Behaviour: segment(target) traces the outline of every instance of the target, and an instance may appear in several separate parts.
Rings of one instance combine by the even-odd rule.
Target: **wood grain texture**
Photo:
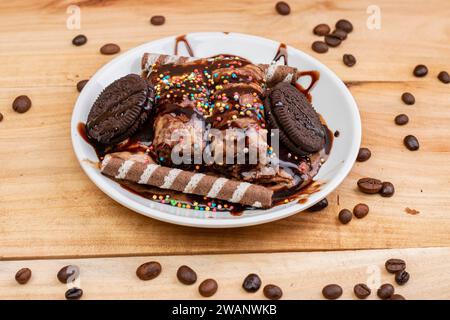
[[[375,31],[366,29],[366,8],[372,1],[291,1],[292,14],[284,18],[274,12],[274,1],[229,1],[225,7],[217,1],[200,2],[176,1],[80,1],[82,30],[67,30],[65,26],[69,1],[9,1],[0,3],[0,111],[5,116],[0,125],[0,259],[15,259],[35,257],[82,257],[89,256],[209,253],[227,253],[449,246],[450,208],[450,88],[435,79],[438,72],[449,68],[450,44],[450,3],[446,1],[384,1],[376,1],[382,10],[382,30]],[[271,224],[232,230],[204,230],[170,225],[141,216],[115,203],[94,186],[83,173],[73,153],[70,140],[70,117],[77,94],[75,85],[78,80],[88,78],[101,66],[113,57],[98,54],[99,47],[106,42],[118,42],[124,51],[144,42],[166,36],[204,30],[211,31],[234,31],[260,35],[284,42],[315,56],[336,72],[349,86],[358,103],[363,123],[363,144],[372,150],[373,156],[368,162],[356,164],[349,176],[339,188],[329,196],[330,207],[317,214],[301,213]],[[321,21],[331,24],[343,16],[354,22],[355,30],[342,46],[324,55],[314,54],[309,45],[317,39],[310,30]],[[356,189],[356,180],[364,176],[371,176],[394,182],[396,195],[390,199],[360,194]],[[365,202],[372,208],[367,218],[342,226],[337,222],[336,215],[341,208],[351,208],[358,202]],[[21,94],[29,94],[34,104],[27,114],[15,114],[10,107],[14,97]],[[409,152],[401,144],[406,134],[415,134],[421,142],[420,152]],[[412,77],[412,68],[419,63],[427,64],[431,72],[425,79]],[[353,53],[359,61],[355,67],[347,68],[341,62],[342,53]],[[406,106],[399,100],[403,91],[413,91],[417,101],[414,106]],[[150,26],[148,19],[153,14],[166,14],[167,23],[159,27]],[[403,127],[394,126],[393,119],[396,114],[405,112],[410,116],[410,123]],[[84,47],[73,47],[70,40],[78,33],[85,33],[89,39]],[[417,209],[421,213],[413,216],[404,212],[406,207]]]
[[[373,290],[368,299],[377,299],[376,290],[383,283],[394,284],[396,292],[408,299],[450,299],[450,284],[448,280],[450,276],[450,248],[427,248],[423,249],[362,250],[356,251],[299,253],[247,254],[220,255],[107,258],[60,260],[45,260],[0,262],[0,299],[63,299],[67,286],[59,282],[55,276],[64,265],[71,264],[79,266],[80,276],[77,286],[83,289],[83,299],[202,299],[197,290],[199,283],[207,278],[214,278],[219,284],[218,292],[211,299],[264,299],[262,288],[254,294],[246,293],[242,288],[243,279],[250,273],[257,273],[261,278],[264,285],[272,283],[281,287],[283,291],[283,299],[322,299],[321,290],[327,284],[336,283],[342,286],[344,292],[341,299],[356,299],[353,293],[353,286],[358,283],[366,283]],[[384,267],[385,260],[393,257],[405,259],[407,265],[407,269],[411,276],[409,282],[403,286],[395,284],[394,275],[388,273]],[[163,270],[158,278],[145,282],[138,279],[135,273],[137,267],[142,263],[155,260],[160,262]],[[183,264],[193,267],[198,276],[197,284],[189,286],[183,285],[176,279],[176,270]],[[20,285],[15,282],[14,275],[22,266],[32,269],[32,277],[28,284]]]

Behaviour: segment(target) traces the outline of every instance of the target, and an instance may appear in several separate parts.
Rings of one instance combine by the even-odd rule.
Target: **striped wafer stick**
[[[266,208],[271,206],[273,191],[265,187],[249,183],[236,181],[225,178],[213,176],[172,168],[162,166],[152,163],[140,161],[136,158],[128,157],[121,154],[117,154],[112,153],[105,156],[101,164],[101,172],[105,175],[121,180],[125,180],[171,190],[225,200],[230,202],[243,204],[259,208]]]

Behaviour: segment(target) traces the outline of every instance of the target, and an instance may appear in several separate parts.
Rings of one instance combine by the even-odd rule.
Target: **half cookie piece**
[[[266,117],[271,129],[279,129],[279,134],[281,142],[289,149],[300,156],[304,156],[319,151],[324,147],[326,134],[325,130],[319,116],[314,109],[304,94],[295,87],[289,83],[281,82],[271,89],[265,100],[266,113]]]

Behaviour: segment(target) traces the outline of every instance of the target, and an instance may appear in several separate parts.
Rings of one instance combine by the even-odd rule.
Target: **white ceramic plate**
[[[314,179],[323,183],[320,190],[310,195],[304,203],[291,203],[274,207],[268,210],[249,210],[238,216],[233,216],[228,213],[214,213],[180,208],[154,202],[127,191],[115,182],[100,174],[99,170],[93,167],[88,161],[98,161],[94,149],[79,135],[77,127],[80,122],[86,122],[90,108],[102,89],[118,78],[130,73],[140,74],[140,61],[144,52],[174,54],[175,37],[170,37],[141,45],[117,57],[104,66],[92,77],[79,96],[74,107],[71,124],[71,134],[74,151],[83,169],[92,181],[104,192],[113,199],[132,210],[152,218],[176,224],[200,227],[239,227],[259,224],[276,220],[292,215],[306,209],[325,197],[339,185],[350,171],[359,150],[361,135],[361,124],[357,106],[350,92],[341,80],[328,68],[312,57],[292,47],[287,47],[289,65],[304,70],[316,70],[320,72],[320,80],[312,91],[313,103],[316,110],[321,114],[332,131],[338,130],[341,134],[334,141],[330,156]],[[256,63],[270,63],[278,49],[280,43],[267,39],[249,35],[233,33],[193,33],[185,36],[197,57],[206,57],[222,53],[239,55]],[[186,47],[181,43],[178,54],[187,55]]]

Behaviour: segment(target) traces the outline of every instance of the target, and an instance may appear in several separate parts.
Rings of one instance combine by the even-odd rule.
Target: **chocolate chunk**
[[[76,86],[78,91],[79,92],[83,91],[82,90],[88,82],[90,80],[86,79],[84,80],[82,80],[78,82]]]
[[[206,279],[200,284],[199,289],[199,293],[204,297],[210,297],[216,293],[218,289],[218,283],[213,279]]]
[[[382,183],[380,180],[372,178],[360,178],[357,183],[359,190],[363,192],[363,193],[372,194],[378,193],[381,189],[382,187]]]
[[[351,67],[355,65],[356,63],[356,59],[353,55],[349,54],[344,54],[343,57],[343,61],[346,66]]]
[[[161,15],[156,15],[151,17],[150,22],[152,25],[159,26],[164,24],[165,22],[165,17]]]
[[[377,291],[377,293],[378,297],[384,300],[388,299],[393,295],[395,290],[393,286],[390,284],[383,284]]]
[[[419,142],[417,138],[415,136],[411,135],[407,135],[404,139],[403,141],[406,148],[410,150],[410,151],[414,151],[418,150],[420,146],[419,147]]]
[[[385,262],[385,266],[386,270],[390,273],[394,273],[394,274],[398,272],[406,269],[406,264],[404,260],[400,259],[393,258],[391,259],[390,259]]]
[[[21,95],[17,97],[16,97],[12,105],[13,110],[19,113],[24,113],[28,111],[31,108],[32,104],[32,103],[29,97],[25,95]]]
[[[73,282],[75,280],[79,277],[80,272],[78,267],[73,265],[68,265],[60,269],[60,270],[57,274],[58,279],[61,283],[66,284],[69,282]]]
[[[112,55],[117,53],[120,52],[120,47],[116,44],[112,43],[108,43],[108,44],[103,45],[100,49],[101,54],[108,55]]]
[[[354,214],[356,218],[360,219],[365,217],[369,212],[369,208],[367,204],[361,203],[360,203],[356,205],[353,210],[353,214]]]
[[[328,202],[326,198],[324,198],[309,208],[308,211],[312,212],[316,212],[322,210],[328,206]]]
[[[320,36],[324,36],[330,33],[331,29],[330,28],[327,24],[319,24],[313,29],[313,33],[316,35]]]
[[[354,295],[360,299],[365,299],[371,294],[371,290],[367,285],[363,283],[360,283],[354,286]]]
[[[325,298],[330,300],[334,300],[339,298],[342,295],[343,291],[341,287],[339,285],[335,284],[329,284],[322,289],[322,293]]]
[[[137,268],[136,273],[136,274],[139,279],[147,281],[147,280],[151,280],[159,276],[161,272],[162,268],[160,263],[155,261],[151,261],[143,264]]]
[[[181,266],[180,266],[177,272],[177,277],[180,282],[186,285],[189,285],[194,284],[197,280],[197,275],[195,271],[189,267],[185,265]]]
[[[136,132],[146,120],[152,108],[154,95],[153,89],[149,87],[147,81],[139,76],[134,74],[130,74],[115,81],[103,90],[93,105],[87,119],[86,128],[88,136],[95,141],[105,144],[113,144],[124,140]]]
[[[371,153],[370,149],[363,147],[361,149],[360,147],[356,160],[359,162],[364,162],[371,158]]]
[[[415,98],[411,93],[407,92],[406,92],[402,94],[401,98],[404,103],[408,105],[413,105],[415,102]]]
[[[81,34],[76,36],[75,36],[72,41],[72,44],[76,46],[81,46],[87,43],[87,37],[85,35]]]
[[[254,292],[258,291],[261,286],[262,282],[260,278],[257,274],[251,273],[253,274],[249,274],[244,280],[242,286],[245,291],[253,293]]]
[[[341,19],[336,23],[335,27],[344,31],[347,33],[351,33],[353,30],[353,26],[351,22],[345,19]]]
[[[272,284],[269,284],[264,287],[263,292],[266,298],[270,299],[271,300],[278,300],[282,297],[283,293],[280,287],[277,286]]]
[[[437,77],[442,83],[446,84],[450,83],[450,77],[449,73],[445,71],[441,71],[438,75],[438,77]]]
[[[402,285],[406,284],[409,280],[410,276],[408,272],[404,270],[400,270],[402,271],[398,271],[395,275],[395,280],[397,284]]]
[[[19,270],[18,270],[15,276],[15,280],[20,284],[26,284],[30,279],[32,275],[32,271],[28,268],[23,268]]]
[[[291,10],[289,4],[283,1],[278,1],[280,2],[277,2],[275,7],[277,12],[281,15],[289,15]]]
[[[312,50],[318,53],[326,53],[328,50],[328,46],[325,42],[321,41],[315,41],[314,43],[313,41],[312,47],[311,45]]]
[[[334,30],[331,34],[333,36],[343,41],[344,40],[346,40],[347,36],[347,32],[344,32],[346,31],[339,29]]]
[[[408,123],[409,121],[409,117],[405,114],[400,114],[396,116],[394,120],[395,122],[395,124],[400,125],[404,125]]]
[[[338,216],[338,220],[343,224],[348,224],[352,219],[352,213],[347,209],[343,209],[339,212]]]
[[[391,197],[394,195],[395,191],[394,185],[390,182],[384,182],[383,181],[381,190],[379,192],[381,196],[386,197]]]
[[[76,300],[81,298],[83,294],[83,290],[79,288],[73,287],[75,288],[68,289],[65,294],[65,298],[68,300]]]
[[[328,46],[332,47],[336,47],[340,45],[342,41],[342,40],[332,35],[326,35],[325,37],[325,41]]]
[[[414,76],[418,77],[422,77],[426,76],[428,72],[428,68],[425,65],[421,64],[415,67],[413,71]]]

